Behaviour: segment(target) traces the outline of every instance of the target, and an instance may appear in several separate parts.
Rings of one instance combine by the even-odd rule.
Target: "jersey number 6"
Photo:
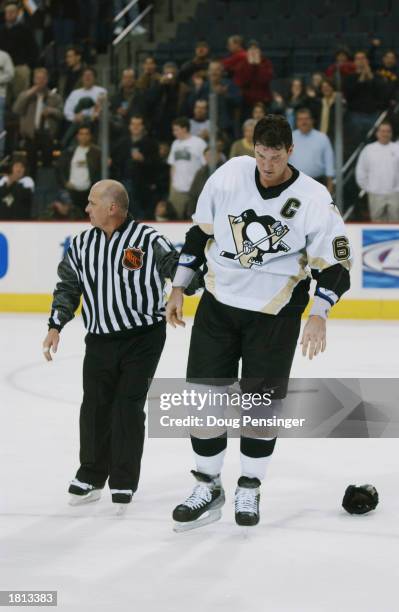
[[[350,255],[350,248],[349,243],[347,237],[343,236],[338,236],[333,241],[333,248],[334,256],[337,261],[347,260]]]

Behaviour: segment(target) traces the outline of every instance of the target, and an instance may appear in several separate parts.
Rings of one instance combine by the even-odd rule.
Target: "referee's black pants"
[[[154,375],[163,349],[166,336],[166,326],[163,322],[140,330],[135,330],[120,337],[112,337],[90,334],[86,335],[86,350],[83,367],[83,387],[84,393],[80,416],[80,467],[76,475],[79,480],[103,488],[108,477],[110,489],[131,489],[135,491],[138,485],[145,433],[145,415],[144,408],[150,380]]]

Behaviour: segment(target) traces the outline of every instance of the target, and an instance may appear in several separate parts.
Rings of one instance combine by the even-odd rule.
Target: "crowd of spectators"
[[[93,28],[92,14],[87,20],[87,12],[92,4],[95,23],[104,7],[102,2],[36,2],[40,9],[30,16],[27,1],[22,4],[8,0],[4,4],[4,23],[0,28],[0,160],[3,177],[0,181],[0,219],[84,219],[89,188],[101,175],[101,146],[99,124],[103,106],[108,104],[110,153],[108,164],[108,175],[124,183],[130,194],[131,211],[137,219],[173,220],[190,218],[201,190],[211,171],[209,140],[209,94],[214,93],[217,99],[217,166],[236,155],[253,155],[252,136],[257,121],[268,112],[284,114],[293,128],[294,148],[291,163],[324,184],[333,194],[335,173],[333,148],[336,89],[343,90],[345,105],[345,149],[347,156],[365,137],[381,111],[392,108],[398,101],[398,67],[396,53],[388,50],[378,62],[380,41],[373,40],[369,51],[358,50],[353,55],[346,49],[340,49],[326,72],[315,72],[306,79],[293,77],[287,87],[274,87],[274,64],[263,54],[258,42],[252,39],[245,45],[242,36],[229,36],[225,56],[214,54],[205,40],[196,42],[193,58],[178,66],[169,60],[160,67],[152,56],[145,57],[138,69],[130,67],[122,71],[118,88],[109,92],[102,86],[93,64],[100,27]],[[376,143],[362,153],[356,175],[360,189],[370,194],[370,217],[381,220],[380,182],[368,174],[375,172],[374,158],[379,156],[385,173],[397,166],[381,160],[395,158],[393,136],[396,126],[394,121],[379,128]],[[63,55],[53,67],[39,51],[45,49],[45,11],[52,15],[51,28]],[[35,203],[35,186],[43,180],[45,170],[52,172],[55,186],[53,196]],[[392,196],[384,201],[386,218],[399,220],[399,212]],[[125,2],[114,1],[113,13],[122,9]],[[396,183],[390,181],[389,193],[396,193]]]

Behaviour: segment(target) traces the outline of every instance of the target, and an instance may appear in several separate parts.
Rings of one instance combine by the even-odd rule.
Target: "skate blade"
[[[221,509],[216,509],[207,513],[209,514],[203,518],[202,517],[194,521],[190,522],[175,522],[174,524],[173,531],[176,533],[182,533],[188,531],[194,530],[217,521],[221,519],[222,515]]]
[[[95,490],[90,492],[86,495],[81,496],[79,495],[69,494],[70,499],[69,500],[69,505],[78,506],[93,502],[99,500],[101,496],[101,490]]]
[[[129,504],[116,504],[117,508],[116,509],[115,515],[119,517],[120,517],[124,516],[127,512],[127,511]]]

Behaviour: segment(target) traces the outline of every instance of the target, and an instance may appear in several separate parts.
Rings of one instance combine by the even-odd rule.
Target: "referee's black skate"
[[[74,506],[83,504],[99,500],[101,496],[101,491],[102,489],[88,483],[81,482],[76,478],[72,480],[68,489],[70,496],[69,504]]]
[[[237,524],[241,526],[256,526],[259,522],[259,509],[260,493],[259,488],[261,483],[259,479],[241,476],[238,481],[238,485],[235,494],[235,519]]]
[[[122,489],[124,490],[116,489],[111,489],[112,502],[116,505],[116,514],[121,517],[126,511],[132,499],[133,491],[129,489]]]
[[[219,476],[214,477],[192,470],[191,472],[198,482],[190,496],[181,504],[176,507],[173,512],[173,518],[175,522],[174,527],[174,532],[181,532],[195,529],[214,522],[220,519],[222,515],[221,508],[225,502],[225,496],[221,481]]]

